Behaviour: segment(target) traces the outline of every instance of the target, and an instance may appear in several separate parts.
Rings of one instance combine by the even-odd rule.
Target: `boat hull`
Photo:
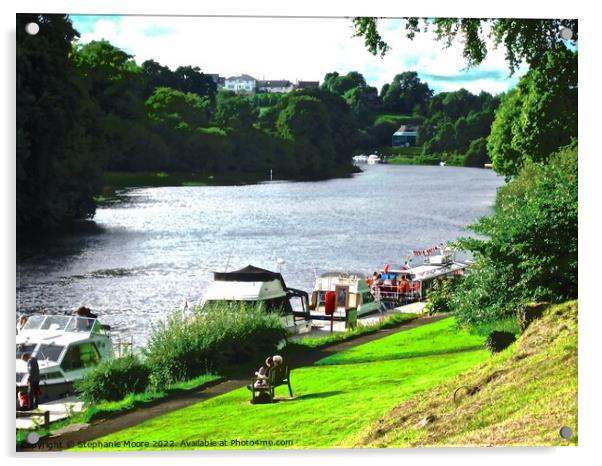
[[[51,383],[47,384],[43,382],[40,385],[41,393],[38,400],[39,403],[44,403],[66,397],[75,394],[74,382],[62,381],[64,382]],[[27,393],[28,389],[27,385],[22,385],[16,384],[16,393],[22,391]]]

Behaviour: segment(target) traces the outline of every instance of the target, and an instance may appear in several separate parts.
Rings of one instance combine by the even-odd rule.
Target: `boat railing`
[[[391,302],[402,303],[418,301],[421,299],[420,289],[416,287],[407,291],[400,291],[397,289],[385,287],[377,287],[372,287],[372,293],[376,301]]]

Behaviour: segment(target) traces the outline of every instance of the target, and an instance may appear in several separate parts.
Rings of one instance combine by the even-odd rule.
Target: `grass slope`
[[[500,446],[577,445],[577,300],[548,308],[543,318],[533,323],[515,344],[487,362],[442,384],[420,396],[404,402],[358,435],[355,446],[383,447],[451,446]],[[576,435],[566,441],[559,436],[561,426],[569,426]],[[457,397],[455,404],[452,395],[460,387]]]
[[[291,377],[295,398],[282,398],[277,403],[265,405],[249,405],[250,392],[245,388],[236,390],[196,405],[155,418],[134,427],[97,440],[103,442],[135,442],[128,444],[114,444],[105,449],[199,449],[205,447],[204,440],[217,442],[212,448],[303,448],[350,447],[357,433],[375,421],[402,401],[413,397],[489,358],[485,350],[465,351],[477,341],[463,332],[452,333],[453,319],[447,319],[442,327],[440,322],[399,333],[387,338],[391,344],[382,347],[375,341],[344,352],[353,354],[353,364],[318,365],[294,370]],[[421,356],[417,346],[424,346],[424,352],[429,353],[430,341],[436,342],[437,356]],[[404,347],[404,343],[418,358],[399,351],[399,346]],[[277,396],[283,397],[288,394],[285,386],[277,389]],[[447,340],[450,348],[447,352],[441,339]]]
[[[380,361],[394,359],[402,359],[437,355],[453,352],[480,349],[483,345],[483,337],[464,330],[458,330],[454,319],[448,318],[429,325],[422,326],[407,332],[397,333],[370,343],[341,352],[325,358],[316,363],[320,365],[335,364],[352,364],[373,361]]]

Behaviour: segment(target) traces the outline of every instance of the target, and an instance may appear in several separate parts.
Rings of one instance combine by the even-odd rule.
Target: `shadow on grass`
[[[290,401],[297,400],[304,400],[320,398],[326,398],[336,396],[344,393],[346,392],[338,390],[336,391],[332,391],[313,393],[303,395],[295,397]]]

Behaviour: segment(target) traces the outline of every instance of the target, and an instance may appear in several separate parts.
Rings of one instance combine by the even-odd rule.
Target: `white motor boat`
[[[332,291],[336,293],[334,318],[337,320],[345,320],[349,311],[353,309],[357,309],[357,318],[370,314],[384,311],[385,310],[381,302],[375,299],[363,275],[358,273],[328,272],[316,278],[316,282],[312,291],[310,302],[311,318],[318,320],[331,319],[325,313],[326,292]]]
[[[113,357],[113,349],[108,326],[103,325],[95,318],[61,315],[31,315],[16,337],[16,391],[27,391],[27,363],[20,358],[26,352],[37,359],[40,371],[40,403],[64,397],[73,393],[73,383],[103,361]]]
[[[303,291],[287,287],[281,274],[249,265],[242,269],[231,272],[214,272],[214,278],[203,298],[201,305],[203,311],[210,310],[212,304],[241,302],[261,304],[267,312],[275,312],[279,314],[286,329],[295,334],[310,331],[308,299],[308,294]],[[296,299],[300,300],[295,303],[291,302]]]
[[[372,165],[381,163],[382,160],[381,159],[378,155],[375,154],[371,154],[367,159],[367,164]]]
[[[363,154],[359,155],[357,155],[352,158],[354,162],[354,163],[358,163],[363,164],[368,163],[368,156]]]

